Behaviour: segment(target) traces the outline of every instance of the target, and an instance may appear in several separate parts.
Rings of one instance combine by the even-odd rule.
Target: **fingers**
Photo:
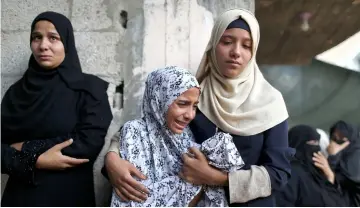
[[[315,162],[323,164],[323,162],[320,158],[314,157],[311,159]]]
[[[185,165],[189,159],[191,159],[189,155],[187,153],[183,153],[185,154],[181,154],[183,155],[181,156],[184,163]]]
[[[61,150],[65,148],[66,147],[70,146],[73,142],[73,139],[68,139],[70,140],[65,141],[54,146],[53,148],[57,150]]]
[[[118,196],[119,197],[124,201],[130,201],[130,199],[123,194],[121,192],[119,189],[115,188],[115,192]]]
[[[79,159],[67,156],[64,155],[63,157],[63,161],[68,164],[74,166],[89,162],[89,160],[87,159]]]
[[[134,165],[129,163],[129,168],[131,175],[135,176],[140,179],[145,180],[148,178],[138,170]]]
[[[188,153],[184,153],[182,156],[183,164],[183,169],[187,167],[189,168],[192,167],[192,163],[193,165],[195,160],[195,165],[198,160],[192,156],[188,156],[190,155]]]
[[[321,155],[319,156],[325,157],[322,153],[321,151],[318,152],[314,154],[316,154]]]
[[[192,181],[191,177],[186,176],[183,172],[180,172],[179,175],[180,178],[187,182],[192,183],[193,183],[193,179]]]
[[[134,201],[141,203],[143,202],[143,200],[129,193],[129,192],[125,187],[121,187],[120,190],[123,195],[129,199],[129,200]]]
[[[128,183],[130,187],[131,185],[131,189],[133,187],[138,191],[143,193],[142,195],[146,197],[147,194],[149,194],[149,190],[142,184],[131,177],[129,177],[126,181],[127,185]]]
[[[138,186],[134,186],[129,183],[125,183],[123,186],[128,192],[131,196],[132,195],[137,198],[141,200],[139,201],[145,201],[147,198],[147,194],[146,194],[140,190],[136,188],[138,188]],[[145,186],[144,188],[146,189]]]
[[[346,137],[344,140],[346,139],[347,140],[343,143],[339,145],[341,150],[345,149],[350,143]]]
[[[314,157],[312,157],[312,159],[314,163],[315,166],[323,170],[324,171],[328,169],[329,167],[327,160],[324,155],[323,156],[321,152],[317,152],[319,153],[314,153]]]
[[[319,168],[322,169],[324,168],[324,165],[322,163],[314,162],[314,165]]]
[[[313,155],[313,158],[311,159],[315,160],[316,158],[317,161],[321,161],[322,162],[327,161],[327,160],[324,155],[323,156],[321,152],[316,153],[316,151]]]
[[[204,154],[197,148],[195,147],[191,147],[190,149],[189,147],[189,152],[193,154],[196,159],[205,160],[206,160],[206,158]]]
[[[314,155],[314,157],[324,160],[327,160],[325,156],[320,152],[316,152],[312,155]]]
[[[62,155],[61,154],[61,158],[57,164],[56,170],[57,169],[63,170],[65,169],[74,167],[84,163],[86,163],[90,161],[87,159],[78,159]]]
[[[131,177],[132,178],[128,180],[128,182],[132,187],[136,187],[136,189],[147,194],[149,194],[149,190],[142,184],[139,182],[138,182]],[[130,167],[129,170],[131,175],[136,177],[142,180],[146,180],[148,178],[137,169],[134,165],[130,164],[129,167]]]

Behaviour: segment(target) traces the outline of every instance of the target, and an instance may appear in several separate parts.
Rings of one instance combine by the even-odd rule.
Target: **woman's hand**
[[[334,173],[331,169],[328,162],[327,158],[320,152],[316,153],[315,152],[313,158],[314,164],[314,165],[320,169],[324,174],[327,178],[330,183],[334,184],[335,177]]]
[[[327,148],[327,151],[329,155],[335,155],[347,147],[350,143],[347,138],[342,139],[346,142],[343,142],[345,143],[339,144],[332,140],[330,140],[330,142]]]
[[[14,148],[18,151],[21,151],[22,149],[23,143],[25,142],[19,142],[17,143],[11,144],[10,146]]]
[[[197,207],[197,205],[201,200],[204,194],[204,189],[202,188],[200,192],[191,200],[188,206],[189,207]]]
[[[58,144],[54,146],[39,156],[36,163],[36,168],[40,169],[55,170],[62,170],[80,165],[89,161],[88,159],[79,159],[63,155],[61,151],[63,149],[66,147],[70,146],[73,142],[73,141],[74,140],[70,139],[66,141]]]
[[[149,195],[149,190],[142,184],[134,179],[133,176],[135,176],[140,179],[145,180],[146,176],[141,173],[134,165],[123,159],[119,157],[119,155],[113,152],[110,152],[106,155],[105,164],[111,184],[114,188],[116,193],[122,200],[127,201],[131,200],[138,202],[144,202],[147,198],[148,193]]]
[[[184,163],[183,167],[179,175],[183,179],[188,182],[197,185],[212,185],[223,186],[227,185],[228,181],[228,177],[227,173],[225,173],[209,165],[207,160],[205,156],[199,149],[193,147],[189,149],[189,153],[193,154],[193,157],[188,154],[183,154],[182,158]]]

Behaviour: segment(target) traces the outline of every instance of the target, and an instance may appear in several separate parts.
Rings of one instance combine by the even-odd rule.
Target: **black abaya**
[[[1,206],[95,206],[93,175],[93,163],[101,150],[104,143],[104,139],[111,121],[112,115],[106,92],[107,86],[106,82],[92,75],[82,73],[80,64],[76,49],[73,31],[70,21],[63,15],[53,12],[44,12],[35,18],[31,27],[32,32],[36,23],[41,20],[50,21],[55,27],[60,36],[65,49],[65,59],[58,67],[52,70],[46,70],[41,68],[32,55],[29,62],[29,66],[23,77],[8,89],[2,101],[1,107],[2,159],[2,173],[10,175],[1,202]],[[75,142],[62,150],[63,154],[72,157],[89,159],[90,162],[68,169],[55,171],[35,169],[37,157],[55,145],[71,138]],[[14,150],[10,145],[19,142],[24,142],[21,151]]]

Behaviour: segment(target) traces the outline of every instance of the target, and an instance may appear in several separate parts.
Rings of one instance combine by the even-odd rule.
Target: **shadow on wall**
[[[124,98],[124,109],[126,109],[126,111],[124,111],[124,115],[123,115],[126,121],[131,119],[138,118],[141,114],[141,112],[142,100],[145,88],[145,83],[147,75],[146,71],[142,70],[138,70],[136,69],[132,72],[134,72],[132,79],[127,82],[126,83],[124,87],[124,94],[126,94],[130,96]]]
[[[360,125],[360,73],[355,71],[331,65],[314,59],[312,63],[306,66],[266,65],[260,66],[261,70],[268,81],[283,94],[290,116],[289,121],[291,126],[298,124],[306,124],[311,125],[317,128],[328,129],[332,124],[341,119],[354,124]]]

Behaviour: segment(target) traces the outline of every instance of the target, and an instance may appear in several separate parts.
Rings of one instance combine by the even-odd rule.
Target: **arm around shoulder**
[[[266,197],[271,195],[273,190],[279,190],[285,185],[290,177],[291,167],[289,159],[289,155],[293,154],[293,149],[288,147],[288,126],[287,121],[283,121],[283,122],[264,132],[264,142],[262,151],[258,165],[252,165],[250,170],[240,170],[229,174],[230,203],[242,203],[261,197]]]

